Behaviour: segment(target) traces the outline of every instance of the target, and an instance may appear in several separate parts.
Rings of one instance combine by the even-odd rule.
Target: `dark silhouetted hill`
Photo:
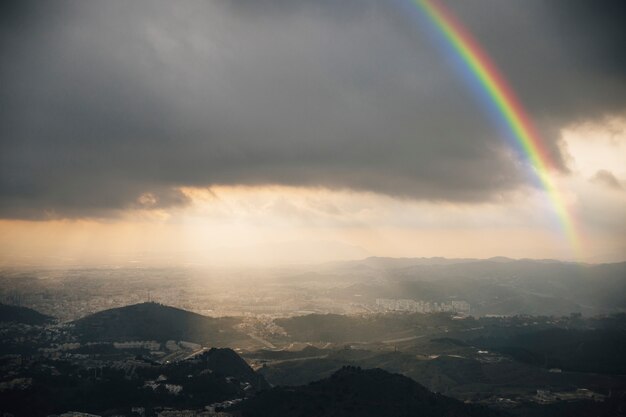
[[[4,304],[0,304],[0,322],[13,322],[34,325],[42,325],[53,321],[53,317],[42,314],[35,310],[29,308],[18,306]]]
[[[435,417],[495,416],[500,414],[485,408],[469,405],[442,395],[433,393],[409,378],[398,374],[394,374],[378,369],[363,370],[355,367],[344,367],[328,378],[299,387],[276,387],[242,403],[234,409],[242,417],[280,417],[284,416],[315,417],[346,417],[350,416],[367,417],[373,416],[400,417],[406,416]]]
[[[91,369],[82,368],[79,364],[62,360],[29,362],[27,372],[31,383],[22,389],[0,389],[0,415],[39,417],[59,414],[68,410],[80,410],[98,415],[136,415],[128,413],[130,407],[140,405],[151,411],[147,415],[153,416],[152,410],[156,407],[169,407],[177,409],[199,409],[208,404],[242,398],[269,387],[264,378],[256,373],[231,349],[212,349],[191,359],[161,364],[138,357],[126,360],[126,365],[131,364],[132,372],[128,372],[128,367],[115,366],[110,362],[99,368],[97,378]],[[181,387],[180,392],[169,392],[167,385]],[[50,368],[60,371],[51,373]]]
[[[235,331],[233,326],[239,323],[239,319],[233,318],[213,318],[180,309],[150,302],[102,311],[85,317],[74,322],[76,335],[83,341],[106,341],[155,340],[161,342],[169,340],[181,340],[214,346],[226,346],[247,336]]]
[[[548,368],[558,368],[570,371],[587,372],[611,374],[626,374],[626,331],[620,329],[583,330],[554,328],[520,334],[509,337],[494,337],[480,338],[473,341],[477,346],[498,351],[511,356],[519,361]]]
[[[266,389],[270,387],[263,376],[255,372],[242,357],[230,348],[213,348],[199,356],[195,359],[205,367],[219,374],[234,377],[241,381],[249,383],[257,389]]]

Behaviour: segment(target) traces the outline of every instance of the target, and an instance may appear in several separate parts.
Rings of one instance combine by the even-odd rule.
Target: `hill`
[[[3,304],[0,303],[0,322],[13,322],[34,325],[42,325],[53,321],[53,317],[45,315],[35,310],[25,307]]]
[[[409,378],[398,374],[394,374],[378,369],[363,370],[355,367],[344,367],[336,372],[330,377],[307,385],[295,387],[278,387],[265,391],[230,410],[235,411],[242,417],[271,417],[292,416],[311,417],[386,416],[390,417],[417,416],[425,417],[434,416],[462,417],[477,416],[487,417],[499,414],[485,408],[469,405],[442,395],[433,393]]]
[[[129,410],[139,404],[147,410],[146,415],[155,415],[154,410],[159,407],[200,409],[208,404],[241,398],[270,387],[263,377],[257,374],[232,349],[212,349],[191,359],[161,364],[139,357],[128,357],[122,361],[110,362],[98,369],[98,374],[73,361],[43,359],[27,365],[28,382],[21,389],[0,389],[0,415],[39,417],[59,414],[68,410],[80,410],[98,415],[137,415]],[[49,372],[53,368],[58,372]]]
[[[587,315],[610,314],[626,310],[626,302],[623,295],[626,291],[626,263],[600,264],[593,265],[545,260],[494,258],[486,260],[456,259],[411,259],[369,258],[361,261],[354,261],[349,265],[354,272],[359,268],[367,268],[368,274],[362,271],[346,274],[347,265],[338,265],[334,271],[337,282],[343,282],[333,294],[337,297],[349,298],[358,293],[360,302],[374,303],[377,298],[403,298],[441,302],[459,299],[466,301],[471,305],[473,315],[513,315],[522,314],[559,316],[577,312]]]
[[[79,339],[85,341],[99,341],[104,342],[142,340],[155,340],[161,342],[169,340],[181,340],[213,346],[225,346],[248,337],[232,328],[240,321],[236,318],[212,318],[184,310],[152,302],[149,302],[102,311],[85,317],[74,322],[74,330]]]
[[[190,363],[195,363],[200,365],[204,368],[209,369],[215,373],[236,378],[240,381],[248,383],[257,389],[266,389],[270,387],[263,376],[255,372],[241,356],[231,349],[227,348],[220,349],[213,348],[197,357],[197,359],[188,361]]]
[[[297,386],[328,377],[343,366],[358,366],[364,368],[378,368],[407,376],[430,390],[461,400],[479,401],[492,397],[518,398],[521,394],[529,397],[535,395],[537,387],[548,387],[556,391],[565,391],[583,387],[599,392],[605,393],[623,390],[626,378],[616,375],[605,375],[563,371],[556,373],[544,368],[513,360],[509,357],[493,352],[479,354],[477,348],[472,346],[460,346],[450,341],[436,341],[420,346],[420,350],[426,353],[416,355],[410,352],[392,352],[368,351],[361,349],[342,349],[330,352],[324,357],[296,360],[270,362],[258,371],[273,385]],[[431,356],[427,356],[434,351],[439,352]]]
[[[517,334],[512,336],[490,337],[479,338],[473,341],[476,346],[497,351],[511,356],[519,361],[548,368],[558,368],[570,371],[626,375],[626,359],[623,354],[626,350],[626,331],[618,329],[584,330],[555,328]]]
[[[378,314],[366,316],[352,316],[333,314],[312,314],[278,319],[274,322],[282,327],[294,341],[307,342],[330,342],[334,343],[367,342],[416,336],[420,331],[422,335],[438,326],[464,326],[464,323],[456,323],[451,319],[449,314],[443,313],[427,315],[414,313],[401,315]]]

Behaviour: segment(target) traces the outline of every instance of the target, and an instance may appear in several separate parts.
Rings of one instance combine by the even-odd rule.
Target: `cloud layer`
[[[415,16],[408,1],[233,0],[224,2],[114,1],[4,2],[0,14],[0,201],[0,217],[14,218],[108,216],[131,207],[162,208],[188,203],[179,187],[223,184],[315,186],[368,191],[414,199],[471,202],[491,199],[528,183],[524,159],[511,145],[477,101],[454,65]],[[624,15],[623,1],[606,2],[599,8],[577,0],[546,2],[534,0],[521,4],[488,0],[456,3],[453,8],[501,67],[539,125],[557,161],[560,157],[557,145],[559,129],[569,124],[624,112],[626,105],[624,37],[619,35]]]

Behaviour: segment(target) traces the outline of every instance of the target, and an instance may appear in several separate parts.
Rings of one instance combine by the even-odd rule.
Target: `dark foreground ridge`
[[[302,386],[294,387],[276,387],[264,392],[240,404],[230,411],[242,417],[357,417],[377,417],[381,416],[392,417],[416,416],[425,417],[485,417],[501,415],[496,412],[480,406],[465,404],[457,400],[431,392],[411,379],[401,375],[390,373],[380,369],[364,370],[360,368],[348,366],[337,371],[331,377]]]
[[[44,417],[72,410],[78,410],[100,416],[137,415],[130,412],[131,408],[139,405],[146,410],[145,416],[154,416],[164,409],[189,409],[198,410],[210,404],[239,399],[252,395],[259,390],[268,389],[269,385],[262,376],[254,372],[238,354],[230,349],[213,348],[190,359],[171,363],[160,364],[140,356],[122,361],[110,361],[97,369],[83,363],[64,360],[29,359],[22,362],[22,378],[14,381],[9,388],[6,382],[0,391],[0,416],[11,415],[18,417]],[[0,369],[11,369],[11,357],[0,358]]]

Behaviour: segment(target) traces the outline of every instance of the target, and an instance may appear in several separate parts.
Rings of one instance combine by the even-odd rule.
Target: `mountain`
[[[321,265],[323,268],[340,269],[350,269],[364,267],[371,268],[377,270],[384,270],[397,269],[418,266],[447,265],[475,262],[479,261],[478,259],[464,258],[453,258],[435,257],[427,258],[423,257],[419,258],[402,258],[380,257],[372,256],[364,259],[356,260],[331,262]]]
[[[277,386],[301,386],[330,376],[343,366],[356,366],[369,369],[380,368],[388,372],[399,373],[408,377],[430,390],[458,400],[486,404],[504,412],[526,417],[535,416],[581,416],[585,415],[610,416],[623,414],[601,413],[604,409],[613,410],[616,406],[596,403],[591,407],[580,402],[579,407],[588,413],[573,412],[571,408],[559,408],[527,407],[533,400],[536,390],[545,387],[554,392],[567,392],[583,387],[595,392],[608,394],[612,392],[619,396],[623,392],[626,380],[624,376],[566,372],[550,372],[546,369],[522,363],[491,353],[487,355],[471,355],[472,347],[455,346],[451,341],[441,350],[452,352],[428,359],[424,356],[400,352],[377,353],[360,350],[343,350],[332,353],[326,357],[306,360],[271,363],[259,370],[270,383]],[[513,409],[500,398],[523,400]],[[452,353],[457,349],[458,354]]]
[[[579,312],[587,315],[610,314],[626,310],[626,263],[598,264],[594,265],[548,260],[513,259],[498,257],[485,260],[470,259],[420,258],[372,258],[341,264],[334,264],[334,270],[327,265],[324,270],[329,277],[334,274],[336,282],[340,283],[334,293],[336,297],[348,298],[358,294],[358,302],[374,303],[377,298],[404,298],[440,302],[458,299],[467,301],[472,307],[472,315],[515,315],[520,314],[543,315],[567,315],[573,312]]]
[[[195,363],[218,374],[236,378],[240,381],[249,383],[256,389],[266,389],[270,387],[263,376],[255,372],[241,356],[231,349],[227,348],[213,348],[194,359],[187,362],[191,363]]]
[[[413,313],[414,314],[392,315],[380,313],[366,316],[353,316],[333,314],[309,314],[309,315],[275,319],[274,322],[280,326],[288,333],[292,340],[302,342],[324,342],[339,343],[383,341],[416,336],[431,332],[437,326],[452,326],[456,324],[447,313],[438,313],[429,315]]]
[[[0,415],[39,417],[60,414],[68,410],[80,410],[98,415],[138,415],[131,412],[131,408],[140,405],[147,411],[145,415],[154,416],[156,408],[199,409],[209,404],[238,399],[252,395],[259,390],[269,389],[269,385],[262,376],[257,374],[232,349],[212,349],[190,359],[160,364],[140,357],[127,357],[122,360],[118,356],[116,361],[99,361],[101,365],[96,372],[91,368],[86,368],[78,361],[42,359],[31,363],[27,378],[16,379],[23,385],[16,389],[7,388],[8,382],[3,381],[3,387],[0,391]]]
[[[155,340],[161,342],[169,340],[181,340],[213,346],[225,346],[249,337],[232,328],[240,321],[236,318],[212,318],[184,310],[152,302],[148,302],[102,311],[85,317],[74,322],[74,331],[80,340],[105,342],[139,340]]]
[[[472,341],[475,346],[500,352],[523,362],[548,368],[558,368],[570,371],[626,375],[626,358],[622,352],[626,352],[626,331],[622,329],[605,329],[585,330],[553,328],[532,332],[527,332],[510,336],[483,337]]]
[[[229,410],[242,417],[274,417],[289,416],[312,417],[340,417],[357,416],[361,417],[380,416],[394,417],[413,416],[427,417],[432,416],[463,417],[477,416],[486,417],[500,415],[495,412],[485,408],[466,404],[439,394],[433,393],[409,378],[377,369],[364,370],[356,367],[345,367],[335,372],[331,377],[302,386],[294,387],[276,387],[261,393]]]
[[[53,317],[42,314],[35,310],[29,308],[18,306],[3,304],[0,303],[0,322],[13,322],[34,325],[42,325],[53,321]]]

